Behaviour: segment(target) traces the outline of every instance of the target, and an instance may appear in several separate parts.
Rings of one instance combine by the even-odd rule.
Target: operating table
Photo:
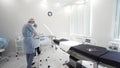
[[[77,44],[75,45],[70,47],[68,51],[64,50],[64,48],[60,48],[62,49],[68,53],[70,55],[69,60],[69,65],[73,67],[74,68],[90,68],[82,65],[82,60],[92,61],[94,65],[93,64],[93,68],[99,68],[100,65],[104,67],[101,68],[120,68],[120,54],[119,52],[115,52],[107,50],[106,48],[93,45],[87,44],[83,44],[79,43],[81,44]],[[54,42],[58,45],[61,46],[60,43],[64,42],[62,43],[69,42],[69,41],[64,39],[63,38],[61,42],[61,40],[56,40],[55,38]],[[59,42],[59,44],[55,42],[55,41]]]

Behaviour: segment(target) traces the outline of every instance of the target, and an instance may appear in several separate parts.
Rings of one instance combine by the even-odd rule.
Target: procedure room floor
[[[51,68],[68,68],[68,66],[67,65],[63,65],[64,63],[69,61],[69,55],[61,50],[61,49],[57,47],[57,49],[54,48],[56,47],[46,46],[42,46],[41,48],[42,50],[41,55],[35,57],[34,60],[36,64],[34,66],[37,68],[48,68],[49,65],[50,67]],[[26,62],[25,55],[20,55],[20,57],[19,55],[17,59],[15,56],[13,56],[9,57],[9,61],[8,62],[4,62],[0,64],[0,68],[26,68]]]

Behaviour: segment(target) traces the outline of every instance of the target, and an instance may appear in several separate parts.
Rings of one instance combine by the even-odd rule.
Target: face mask
[[[34,26],[34,24],[30,24],[33,26]]]

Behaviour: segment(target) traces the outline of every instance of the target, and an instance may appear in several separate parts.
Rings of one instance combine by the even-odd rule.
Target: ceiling
[[[49,7],[56,8],[54,7],[58,6],[58,3],[60,7],[64,7],[70,5],[75,4],[75,2],[80,1],[86,1],[84,0],[42,0],[45,1],[48,3]]]
[[[54,4],[58,3],[62,4],[62,5],[75,3],[75,2],[79,0],[47,0],[48,3]],[[82,1],[84,0],[80,0],[78,1]]]

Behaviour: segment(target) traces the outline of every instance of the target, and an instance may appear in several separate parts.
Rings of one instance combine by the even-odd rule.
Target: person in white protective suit
[[[37,28],[37,24],[34,24],[33,27],[35,31],[37,34],[38,35],[34,36],[34,43],[35,51],[35,55],[36,57],[36,52],[39,56],[41,52],[40,47],[40,37],[39,32]]]

